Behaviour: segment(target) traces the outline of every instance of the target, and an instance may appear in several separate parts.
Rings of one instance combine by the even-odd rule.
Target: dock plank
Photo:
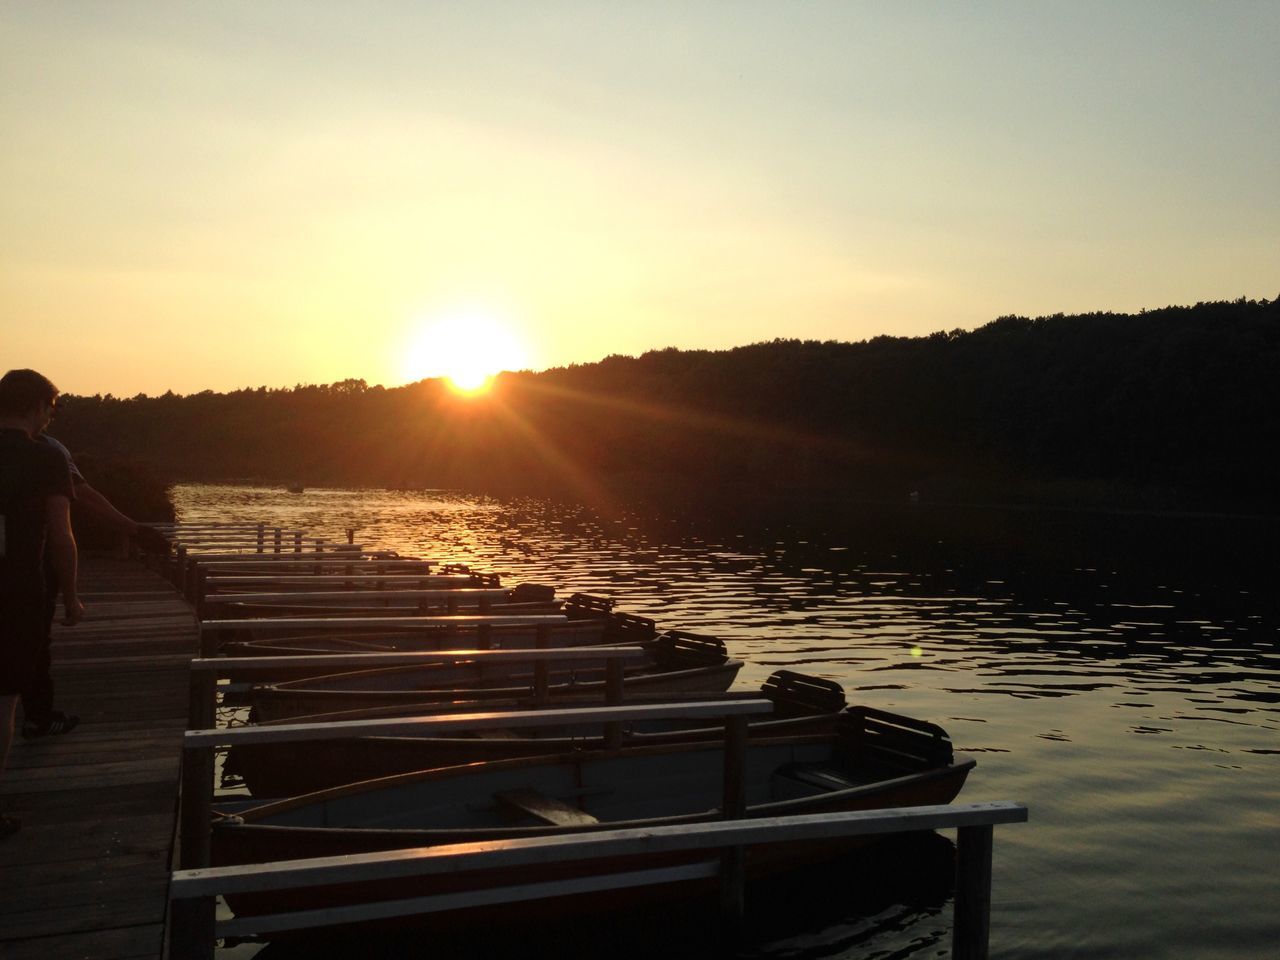
[[[49,960],[63,957],[90,960],[157,960],[162,954],[183,734],[186,727],[188,662],[198,653],[199,637],[193,612],[166,580],[137,564],[120,558],[88,556],[81,561],[81,593],[88,609],[85,621],[74,627],[55,626],[53,653],[56,700],[60,708],[81,715],[81,725],[69,735],[30,740],[16,739],[0,784],[0,806],[23,819],[23,828],[0,847],[0,955],[7,960]]]
[[[41,936],[18,941],[0,941],[4,948],[4,960],[46,960],[66,958],[77,960],[154,960],[161,955],[164,927],[163,923],[132,926],[104,927],[88,932]]]

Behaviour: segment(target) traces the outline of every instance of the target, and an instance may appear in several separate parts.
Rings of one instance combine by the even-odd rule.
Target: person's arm
[[[46,498],[46,515],[48,530],[48,552],[57,576],[64,603],[64,625],[74,625],[83,617],[84,607],[78,597],[77,582],[78,555],[70,518],[70,500],[66,495],[52,494]]]
[[[75,486],[76,501],[89,515],[128,536],[135,536],[140,528],[138,523],[118,510],[110,501],[87,482],[80,482]]]

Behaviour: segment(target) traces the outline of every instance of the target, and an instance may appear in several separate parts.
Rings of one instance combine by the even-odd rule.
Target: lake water
[[[960,800],[1020,800],[1030,807],[1030,823],[996,828],[991,955],[1003,958],[1259,958],[1280,956],[1280,681],[1274,521],[1055,514],[876,504],[800,521],[722,509],[714,519],[601,513],[579,506],[532,500],[502,501],[452,492],[309,490],[300,494],[258,487],[186,485],[174,489],[181,519],[265,520],[340,539],[353,527],[359,542],[500,573],[505,584],[532,581],[613,597],[618,607],[673,627],[719,635],[746,664],[734,688],[753,689],[773,670],[786,667],[838,680],[851,701],[939,722],[978,763]],[[944,837],[902,845],[799,882],[764,890],[748,902],[756,926],[736,955],[766,958],[929,958],[949,955],[951,843]],[[684,955],[662,921],[659,940],[646,945],[644,926],[608,948],[612,956]],[[243,946],[223,956],[250,957],[258,948]],[[462,947],[438,956],[486,955]],[[398,946],[385,946],[385,956],[412,955]],[[274,947],[260,957],[295,955]]]

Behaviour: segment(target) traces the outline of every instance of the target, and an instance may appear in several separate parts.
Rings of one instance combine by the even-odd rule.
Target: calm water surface
[[[174,492],[181,519],[268,520],[339,539],[356,527],[358,542],[501,573],[505,584],[532,581],[613,597],[620,609],[656,618],[660,625],[718,634],[746,664],[735,687],[753,689],[774,669],[788,667],[838,680],[853,701],[938,722],[979,762],[961,799],[1024,801],[1031,809],[1030,823],[996,829],[992,956],[1007,958],[1263,958],[1280,956],[1280,679],[1273,526],[1225,520],[1068,517],[979,510],[966,517],[908,508],[870,509],[874,521],[789,524],[745,514],[704,523],[601,514],[576,506],[530,500],[502,501],[452,492],[310,490],[300,494],[247,486],[183,485]],[[751,901],[758,925],[738,955],[765,958],[922,958],[948,955],[950,934],[949,839],[936,837],[886,852],[877,861],[844,863],[808,881],[763,891]],[[681,955],[669,938],[649,946],[638,932],[608,948],[614,956]],[[401,944],[384,948],[387,956],[415,955]],[[242,947],[223,956],[250,956],[256,948]]]

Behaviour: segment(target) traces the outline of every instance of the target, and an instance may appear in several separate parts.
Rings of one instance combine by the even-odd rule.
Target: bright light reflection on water
[[[612,597],[620,608],[675,627],[720,635],[747,664],[736,686],[753,689],[774,669],[789,667],[840,681],[851,700],[939,722],[980,762],[961,799],[1024,801],[1031,809],[1030,823],[996,830],[991,955],[1004,958],[1256,958],[1274,955],[1280,935],[1280,680],[1273,561],[1251,586],[1204,565],[1182,579],[1114,555],[1054,566],[1054,544],[984,552],[945,537],[931,552],[902,556],[903,546],[834,531],[829,546],[814,531],[744,530],[712,534],[668,521],[599,517],[583,508],[532,500],[501,501],[444,492],[315,490],[296,495],[268,488],[189,485],[175,489],[183,519],[268,520],[340,540],[354,526],[359,542],[500,573],[507,584],[530,580]],[[893,903],[849,899],[848,878],[827,878],[801,902],[770,900],[757,908],[775,914],[743,957],[937,957],[949,951],[950,908],[945,878],[950,847],[910,853],[920,861],[915,877],[891,887]],[[848,872],[888,870],[881,864],[845,866]],[[256,948],[243,947],[222,956],[249,957]]]

